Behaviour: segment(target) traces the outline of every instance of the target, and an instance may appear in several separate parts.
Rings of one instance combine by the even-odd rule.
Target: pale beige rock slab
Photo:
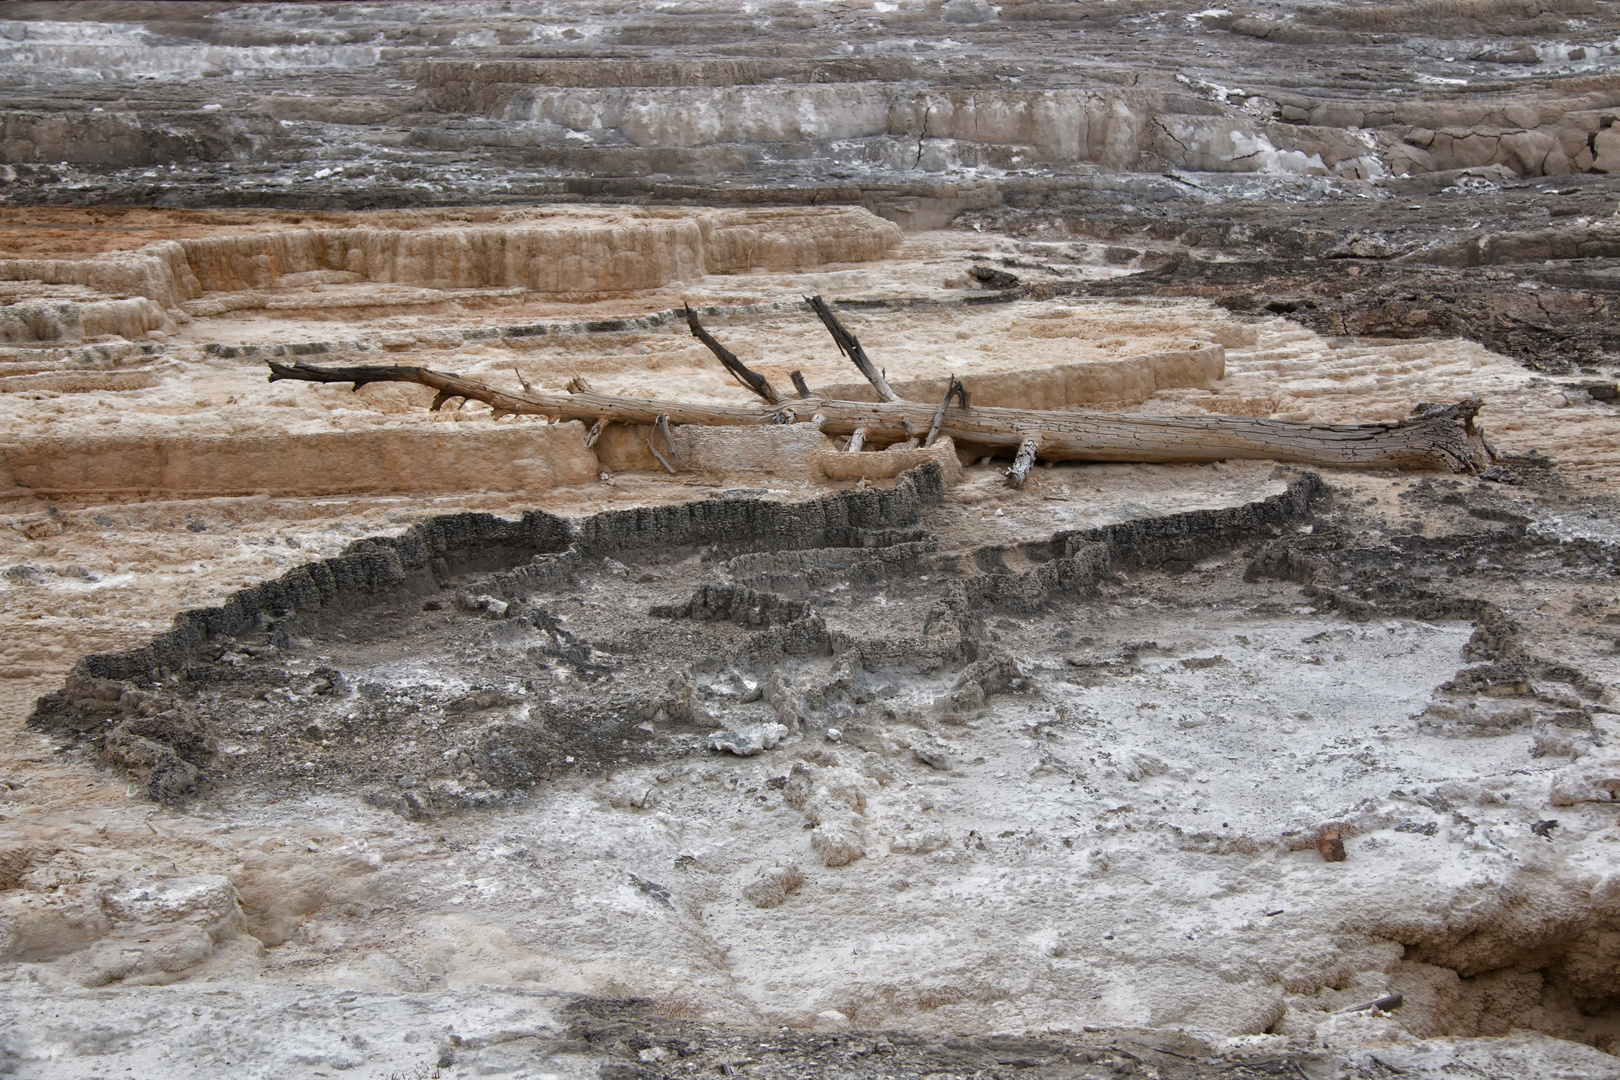
[[[755,270],[779,272],[879,259],[902,241],[901,229],[863,209],[851,207],[739,210],[598,210],[564,207],[511,212],[492,222],[446,221],[420,228],[398,228],[399,215],[362,216],[354,227],[224,226],[220,234],[159,241],[139,249],[75,258],[0,258],[0,280],[86,287],[126,307],[59,299],[45,315],[0,307],[0,339],[7,341],[75,341],[109,332],[137,338],[165,323],[148,305],[128,305],[138,297],[189,318],[245,309],[320,306],[322,297],[265,295],[262,290],[339,288],[360,283],[430,290],[473,290],[482,298],[492,289],[575,296],[656,289],[674,282]],[[384,289],[374,295],[334,295],[329,306],[379,306],[449,299],[420,293],[400,297]]]
[[[69,436],[16,440],[0,444],[0,486],[13,496],[79,494],[205,497],[242,494],[311,495],[357,492],[416,492],[484,490],[539,491],[596,478],[597,457],[584,446],[584,426],[577,423],[548,425],[532,423],[481,430],[456,425],[424,424],[420,427],[313,433],[257,433],[249,435]]]

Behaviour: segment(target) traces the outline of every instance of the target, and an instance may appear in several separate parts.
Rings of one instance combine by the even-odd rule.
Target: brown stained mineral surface
[[[1117,0],[580,5],[0,3],[0,1074],[26,1076],[684,1077],[1620,1077],[1620,708],[1619,343],[1620,11],[1608,0],[1207,5]],[[1166,461],[1161,441],[1108,461],[1063,460],[1048,437],[976,442],[963,419],[1014,409],[1044,433],[1102,415],[1293,430],[1411,423],[1477,395],[1476,459],[1411,470],[1268,460]],[[410,367],[472,379],[490,401],[658,400],[720,415],[768,408],[772,423],[713,424],[508,410],[411,382],[267,381],[270,368]],[[931,414],[956,378],[938,440],[875,425],[856,454],[828,413],[879,397],[805,301],[823,296],[895,394]],[[788,396],[765,406],[689,329],[688,307],[723,348]]]

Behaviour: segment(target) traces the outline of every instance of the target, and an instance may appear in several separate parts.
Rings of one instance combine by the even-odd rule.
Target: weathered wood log
[[[1449,406],[1425,406],[1416,416],[1400,421],[1352,425],[1234,416],[1163,416],[977,407],[949,412],[940,431],[959,444],[1013,452],[1027,439],[1036,439],[1044,460],[1154,463],[1257,459],[1316,466],[1381,467],[1476,472],[1488,467],[1494,458],[1473,421],[1482,404],[1477,396]],[[669,424],[738,425],[803,422],[817,416],[819,429],[830,435],[851,435],[858,428],[866,428],[868,441],[886,444],[904,442],[931,423],[936,407],[908,401],[860,402],[812,398],[768,406],[701,405],[603,394],[587,388],[564,394],[537,391],[515,395],[456,375],[413,366],[369,366],[324,368],[302,362],[286,365],[271,361],[271,381],[290,379],[322,383],[412,382],[433,388],[441,395],[481,401],[506,414],[544,416],[553,419],[652,424],[665,415]]]
[[[1028,475],[1036,460],[1039,445],[1036,440],[1027,438],[1019,446],[1013,465],[1006,471],[1007,485],[1020,490],[1027,480]]]
[[[866,428],[857,428],[851,435],[845,450],[852,453],[859,452],[863,449],[867,433]]]

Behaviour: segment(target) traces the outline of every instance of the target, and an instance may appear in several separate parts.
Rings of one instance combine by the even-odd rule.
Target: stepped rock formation
[[[76,341],[103,335],[137,337],[164,326],[164,308],[186,317],[239,310],[422,303],[451,298],[393,291],[356,297],[286,295],[291,290],[362,284],[395,285],[435,291],[505,290],[507,294],[586,295],[659,289],[673,282],[755,270],[784,271],[877,259],[901,241],[900,230],[858,209],[832,208],[823,210],[686,212],[676,211],[485,213],[464,222],[401,221],[396,229],[388,217],[363,219],[361,227],[313,229],[223,221],[220,232],[208,231],[206,215],[194,215],[183,223],[212,234],[158,242],[132,250],[65,258],[0,258],[0,280],[70,286],[106,294],[125,294],[119,299],[9,305],[5,341]]]
[[[1620,505],[1620,5],[1612,0],[1263,0],[1237,5],[1137,0],[848,0],[242,4],[0,2],[0,1074],[69,1080],[87,1076],[940,1077],[1620,1077],[1620,723]],[[1222,460],[1144,465],[1177,430],[1400,432],[1468,413],[1460,472]],[[452,373],[543,406],[520,416],[411,382],[266,382],[267,372],[395,368]],[[983,427],[1039,411],[1065,453]],[[596,425],[586,401],[674,401]]]
[[[91,7],[67,17],[45,5],[10,4],[1,51],[9,84],[0,149],[23,199],[51,200],[51,188],[86,170],[119,202],[160,189],[179,203],[216,204],[500,202],[612,187],[707,186],[726,176],[788,187],[881,185],[867,200],[906,217],[906,184],[947,179],[947,200],[983,198],[957,177],[965,169],[1016,187],[1050,173],[1185,170],[1354,178],[1415,176],[1494,166],[1528,178],[1616,169],[1620,49],[1614,12],[1598,0],[1464,0],[1408,5],[1270,3],[1248,10],[1096,0],[1029,3],[786,6],[756,15],[710,8],[670,17],[633,5],[595,10],[542,2],[521,8],[406,5],[332,21],[314,11],[244,8],[225,16],[147,5],[104,16]]]

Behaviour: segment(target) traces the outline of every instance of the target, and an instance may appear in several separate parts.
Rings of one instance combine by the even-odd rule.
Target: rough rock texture
[[[1615,876],[1616,505],[1617,11],[1607,0],[1498,0],[1252,5],[907,1],[848,5],[0,4],[0,1071],[23,1075],[690,1076],[1614,1077],[1620,912]],[[953,374],[983,403],[1361,423],[1476,394],[1500,464],[1480,477],[1275,473],[1268,464],[1036,467],[1022,490],[955,445],[848,454],[810,429],[672,432],[678,470],[665,472],[643,427],[518,424],[405,387],[266,386],[264,359],[425,364],[488,381],[731,403],[747,398],[683,326],[683,304],[772,382],[867,394],[800,298],[825,295],[897,388],[935,402]]]
[[[19,199],[61,201],[89,176],[111,201],[310,206],[532,201],[565,193],[693,192],[721,177],[835,192],[915,224],[995,197],[995,187],[962,180],[1085,170],[1267,173],[1357,180],[1500,167],[1518,176],[1564,175],[1616,169],[1616,13],[1598,0],[1522,0],[1375,6],[1276,2],[1245,10],[1111,1],[962,3],[859,8],[786,4],[758,14],[717,6],[675,12],[636,4],[596,12],[547,2],[494,6],[392,5],[347,19],[272,5],[219,10],[8,4],[4,53],[9,85],[0,145]]]
[[[106,1024],[105,999],[92,991],[47,995],[30,986],[18,986],[12,999],[21,1009],[52,1010],[52,1023],[7,1031],[0,1060],[14,1071],[48,1080],[76,1080],[88,1061],[129,1060],[138,1068],[205,1075],[229,1069],[250,1077],[364,1069],[383,1075],[526,1075],[588,1080],[601,1076],[665,1077],[730,1071],[786,1079],[830,1071],[859,1080],[882,1077],[967,1077],[1037,1068],[1106,1080],[1141,1075],[1147,1068],[1168,1080],[1257,1080],[1309,1070],[1353,1080],[1385,1080],[1392,1066],[1422,1080],[1447,1080],[1480,1075],[1555,1076],[1565,1080],[1601,1080],[1612,1075],[1610,1058],[1592,1049],[1529,1033],[1464,1043],[1443,1040],[1365,1050],[1298,1052],[1260,1044],[1227,1046],[1183,1033],[1142,1031],[1044,1036],[982,1036],[930,1041],[902,1031],[846,1032],[834,1009],[820,1032],[778,1031],[765,1040],[749,1028],[667,1019],[638,1002],[626,1003],[533,990],[482,987],[425,994],[380,989],[352,991],[256,988],[251,994],[234,989],[175,987],[154,991],[142,1020],[115,1027]],[[367,958],[367,969],[411,980],[409,969],[379,951]],[[260,1034],[296,1016],[297,1039],[267,1044]],[[197,1054],[178,1058],[171,1044],[184,1039]],[[173,1039],[147,1038],[160,1031]]]
[[[582,519],[437,518],[194,613],[146,650],[84,659],[62,690],[42,697],[29,724],[134,776],[153,800],[196,807],[303,791],[443,830],[500,828],[468,857],[513,859],[555,876],[579,797],[650,924],[614,923],[570,944],[526,930],[524,947],[596,981],[580,949],[621,962],[680,953],[679,939],[721,934],[738,960],[770,968],[721,993],[718,968],[610,979],[673,1008],[815,1028],[830,1021],[940,1033],[989,1015],[1030,1030],[1062,1026],[1064,1017],[1355,1047],[1370,1038],[1502,1034],[1517,1026],[1606,1046],[1612,1037],[1615,909],[1610,878],[1583,872],[1581,851],[1606,842],[1604,756],[1537,736],[1584,731],[1589,748],[1615,737],[1592,653],[1548,648],[1503,606],[1516,575],[1555,562],[1571,583],[1614,572],[1613,546],[1569,543],[1526,525],[1553,519],[1476,481],[1412,482],[1400,495],[1425,528],[1370,546],[1367,530],[1389,528],[1350,485],[1331,491],[1313,474],[1252,502],[991,544],[975,543],[931,464],[894,486],[793,505],[728,498]],[[245,924],[287,941],[281,897],[252,883]],[[297,934],[344,938],[352,914],[317,895]],[[401,890],[364,861],[344,871],[361,909]],[[882,947],[889,934],[926,939],[969,927],[975,944],[944,954]],[[1013,875],[1023,888],[985,893],[983,914],[961,913],[952,897],[986,875]],[[1405,1002],[1395,1017],[1359,1027],[1342,1012],[1393,991]],[[16,945],[16,957],[93,971],[91,937],[62,960]],[[1347,861],[1323,862],[1317,842],[1327,829],[1346,839]],[[570,871],[550,887],[589,891],[595,871]],[[831,979],[828,954],[853,943],[849,974]],[[448,901],[421,880],[413,910]],[[1259,786],[1229,765],[1261,758]],[[419,952],[404,954],[425,973],[450,970]],[[1570,795],[1573,754],[1590,793]],[[791,913],[768,925],[745,913],[763,908]],[[1570,613],[1584,627],[1613,604]],[[1389,874],[1422,883],[1418,891],[1392,889]],[[677,840],[658,821],[685,820]]]

